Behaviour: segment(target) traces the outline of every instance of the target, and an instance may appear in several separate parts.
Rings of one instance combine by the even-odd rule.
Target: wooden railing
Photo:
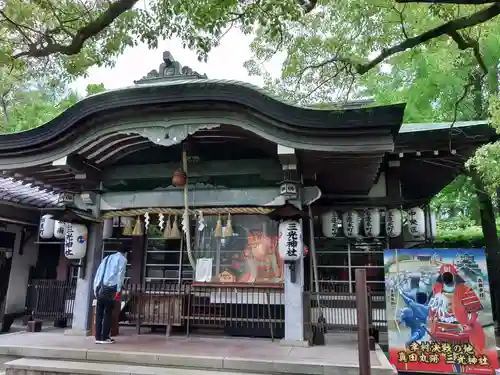
[[[238,284],[188,284],[156,283],[128,284],[124,289],[122,297],[126,302],[126,306],[123,319],[136,326],[138,334],[142,327],[154,327],[162,326],[167,327],[167,334],[174,326],[181,327],[188,334],[194,330],[203,329],[218,329],[228,334],[246,336],[280,338],[284,336],[284,298],[282,285],[255,285],[249,286]]]
[[[26,302],[26,312],[33,320],[50,321],[57,322],[62,326],[70,326],[73,318],[74,303],[75,299],[76,286],[74,282],[70,281],[47,280],[43,279],[36,279],[31,281],[28,286]]]

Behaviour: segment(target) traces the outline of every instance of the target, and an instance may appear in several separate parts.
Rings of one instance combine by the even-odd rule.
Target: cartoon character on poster
[[[485,255],[482,249],[459,250],[443,249],[402,249],[384,251],[390,360],[401,371],[456,373],[471,374],[493,374],[498,364]]]

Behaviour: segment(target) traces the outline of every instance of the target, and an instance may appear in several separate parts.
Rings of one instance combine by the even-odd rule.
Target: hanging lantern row
[[[104,220],[103,227],[103,239],[108,239],[113,237],[113,229],[118,226],[123,227],[122,232],[122,236],[140,236],[144,235],[144,229],[146,232],[151,222],[151,214],[147,212],[142,217],[138,215],[136,219],[129,217],[117,217]],[[163,232],[164,239],[181,239],[181,231],[179,228],[179,220],[178,215],[165,215],[161,213],[158,216],[158,226]],[[228,214],[226,219],[221,215],[218,216],[214,236],[220,238],[227,237],[231,237],[233,234],[231,214]],[[206,227],[202,211],[197,212],[197,230],[201,231]],[[188,229],[188,219],[183,215],[180,225],[183,233],[186,233]]]
[[[81,259],[85,257],[87,248],[88,229],[85,225],[73,223],[67,223],[53,219],[53,215],[47,214],[41,217],[39,225],[39,238],[46,240],[53,238],[60,240],[64,240],[64,255],[69,259]]]
[[[343,234],[349,238],[356,238],[361,237],[361,228],[365,236],[373,238],[379,236],[381,232],[381,214],[379,209],[373,208],[364,210],[362,218],[356,210],[351,210],[343,213],[341,217],[336,211],[329,211],[321,215],[322,232],[324,237],[331,238],[339,236],[340,224],[342,222]],[[424,212],[420,207],[415,207],[408,210],[408,230],[411,235],[415,237],[420,237],[426,234],[425,216]],[[402,211],[394,208],[386,211],[385,228],[385,232],[388,237],[398,237],[402,232]],[[436,226],[436,222],[435,215],[431,214],[431,225],[429,237],[435,236]]]

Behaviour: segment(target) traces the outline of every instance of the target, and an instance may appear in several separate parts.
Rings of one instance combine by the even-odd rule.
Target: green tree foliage
[[[386,101],[392,102],[405,91],[412,96],[415,111],[408,111],[414,116],[407,119],[433,117],[430,105],[439,105],[439,97],[436,102],[430,103],[418,98],[422,91],[428,99],[427,91],[435,92],[435,88],[447,80],[455,81],[453,85],[448,86],[450,91],[441,93],[448,105],[447,95],[452,94],[455,101],[461,97],[465,84],[470,81],[471,69],[486,72],[495,80],[496,56],[484,56],[483,51],[498,43],[500,27],[499,18],[491,18],[485,23],[486,15],[500,12],[500,3],[485,6],[398,4],[391,0],[361,1],[327,1],[319,7],[296,22],[287,22],[286,31],[271,40],[268,35],[258,34],[252,45],[255,58],[246,64],[251,73],[264,75],[268,88],[292,100],[304,103],[332,102],[363,95],[363,88],[359,83],[360,76],[375,79],[382,85],[396,87],[394,91],[385,90]],[[270,58],[277,50],[286,52],[282,76],[273,80],[262,68],[262,62]],[[412,66],[412,59],[417,59],[420,70],[407,71],[406,66]],[[441,73],[433,76],[433,83],[426,79],[428,72]],[[418,84],[425,81],[429,86]]]
[[[5,105],[1,110],[3,115],[0,119],[0,132],[15,132],[24,131],[41,125],[51,120],[68,108],[75,104],[82,97],[77,93],[68,89],[63,90],[57,87],[52,90],[47,84],[40,87],[26,84],[22,87],[18,87],[7,96],[5,98]],[[104,84],[91,84],[87,86],[86,95],[90,95],[105,91]]]
[[[53,71],[74,77],[85,73],[90,66],[110,66],[126,47],[145,41],[150,47],[157,47],[159,40],[177,36],[188,47],[197,51],[200,59],[206,59],[209,51],[231,27],[239,27],[245,34],[258,30],[258,55],[264,57],[283,47],[293,52],[288,61],[287,76],[296,66],[314,63],[304,57],[319,49],[318,68],[325,71],[340,70],[344,78],[352,73],[363,74],[394,54],[449,36],[464,49],[475,48],[465,36],[457,34],[494,18],[500,13],[500,7],[497,3],[478,7],[456,7],[405,5],[396,5],[394,0],[355,1],[279,0],[205,0],[195,1],[173,0],[96,0],[91,2],[72,0],[38,0],[34,1],[4,0],[0,2],[0,65],[42,74]],[[323,23],[335,26],[324,34]],[[368,62],[368,56],[377,50],[378,56]],[[305,72],[308,79],[314,78],[309,72]],[[406,17],[409,11],[412,17]]]
[[[434,211],[439,213],[441,218],[446,217],[448,220],[439,220],[440,229],[464,229],[472,225],[480,225],[480,220],[479,205],[471,179],[467,176],[462,174],[457,177],[452,183],[447,186],[431,201],[431,205]]]
[[[490,192],[495,192],[499,184],[500,178],[500,142],[498,141],[483,146],[479,149],[477,151],[474,157],[469,161],[469,165],[475,167],[480,174]],[[490,107],[489,105],[491,124],[499,134],[500,132],[500,101],[498,95],[490,97]]]
[[[316,0],[251,0],[247,1],[231,0],[202,0],[196,1],[174,0],[152,0],[141,2],[137,0],[98,0],[92,1],[66,0],[38,0],[34,1],[12,0],[2,0],[0,6],[0,65],[9,68],[14,65],[16,70],[43,73],[49,68],[72,78],[84,74],[90,66],[112,66],[115,58],[123,52],[125,48],[144,41],[150,48],[157,48],[159,40],[176,36],[182,40],[185,46],[197,51],[200,59],[206,59],[209,51],[231,27],[237,26],[249,34],[257,23],[261,26],[261,33],[273,37],[280,29],[285,20],[296,20],[316,6]]]

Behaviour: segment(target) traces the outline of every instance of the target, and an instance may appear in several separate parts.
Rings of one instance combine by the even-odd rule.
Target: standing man
[[[111,324],[113,311],[116,301],[120,301],[120,292],[123,284],[126,271],[127,259],[126,255],[128,250],[123,244],[119,251],[104,258],[101,262],[95,276],[93,284],[94,294],[97,300],[95,319],[95,344],[112,344],[115,342],[110,336]]]

